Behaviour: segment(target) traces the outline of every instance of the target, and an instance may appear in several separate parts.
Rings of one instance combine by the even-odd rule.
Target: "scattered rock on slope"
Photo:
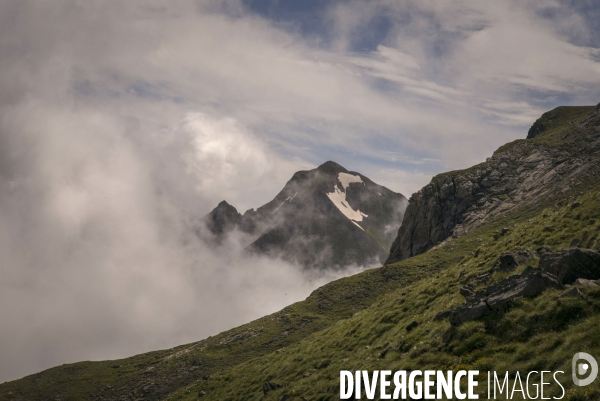
[[[574,281],[572,285],[575,287],[589,287],[593,288],[598,287],[598,284],[594,281],[580,278]]]
[[[494,271],[503,272],[510,272],[515,270],[519,266],[525,264],[533,259],[537,258],[537,254],[529,250],[507,253],[501,255],[496,261],[493,268]]]
[[[541,256],[539,265],[540,269],[555,275],[562,284],[572,284],[575,280],[580,279],[596,280],[600,279],[600,253],[591,249],[575,248],[567,248],[557,252],[547,253]]]
[[[467,285],[460,290],[461,295],[465,296],[466,303],[449,311],[440,312],[436,316],[437,320],[448,318],[451,324],[456,325],[479,318],[492,311],[499,312],[504,312],[509,308],[512,301],[522,297],[532,297],[538,295],[549,288],[562,288],[566,284],[571,284],[577,287],[597,287],[600,277],[600,253],[590,249],[572,248],[566,248],[557,252],[551,252],[547,248],[539,249],[540,259],[540,265],[538,269],[529,267],[521,274],[511,276],[481,290],[475,291],[472,286]],[[581,292],[577,288],[562,296],[580,296]],[[527,251],[524,256],[535,256],[531,252]]]
[[[449,322],[454,325],[459,325],[465,322],[479,318],[492,311],[501,312],[508,310],[512,301],[518,298],[527,297],[532,297],[540,294],[548,288],[555,288],[559,289],[563,287],[554,276],[540,270],[529,267],[521,274],[512,276],[502,280],[480,291],[466,303],[452,310],[449,314]]]

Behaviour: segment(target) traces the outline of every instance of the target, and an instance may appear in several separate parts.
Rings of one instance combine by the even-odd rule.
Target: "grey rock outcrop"
[[[446,313],[451,324],[454,325],[459,325],[465,322],[479,318],[492,311],[501,313],[508,310],[512,301],[519,298],[526,297],[533,297],[540,294],[549,288],[561,289],[563,287],[555,276],[541,270],[529,267],[521,274],[512,276],[502,280],[478,292],[464,304]]]
[[[494,271],[503,272],[508,272],[513,271],[519,266],[525,264],[533,259],[537,258],[537,254],[529,250],[522,251],[502,254],[496,261],[493,268]]]
[[[580,278],[580,279],[575,280],[575,281],[572,285],[575,287],[591,288],[595,288],[598,287],[598,284],[594,281]]]
[[[567,248],[557,252],[547,253],[541,256],[539,266],[543,270],[556,276],[561,283],[566,284],[571,284],[578,279],[596,280],[600,279],[600,253],[591,249],[575,248]]]
[[[546,248],[540,248],[537,252],[540,256],[539,268],[527,267],[523,273],[509,277],[476,292],[473,284],[468,284],[460,289],[460,294],[466,297],[466,303],[452,310],[439,312],[434,319],[439,320],[447,318],[452,325],[459,325],[467,321],[477,319],[492,311],[502,313],[509,309],[513,300],[524,297],[533,297],[540,294],[549,288],[562,289],[566,285],[572,285],[576,287],[561,296],[566,297],[582,297],[581,291],[577,288],[597,288],[600,281],[600,253],[590,249],[572,248],[566,248],[554,253]],[[523,256],[534,256],[533,252],[527,250]]]
[[[475,293],[472,288],[468,287],[470,286],[464,286],[466,287],[462,287],[459,291],[460,295],[461,295],[467,299],[472,298],[475,294]]]
[[[541,125],[536,123],[527,140],[518,140],[501,147],[486,161],[471,168],[438,175],[427,185],[410,197],[402,224],[393,243],[386,264],[393,263],[425,252],[437,246],[471,231],[490,219],[524,205],[558,197],[600,170],[600,107],[568,107],[556,109],[543,115]],[[542,140],[553,124],[561,124],[561,135],[556,146],[548,146]]]

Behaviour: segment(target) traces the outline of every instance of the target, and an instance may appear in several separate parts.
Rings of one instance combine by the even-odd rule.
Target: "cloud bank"
[[[204,244],[194,233],[197,215],[186,204],[186,191],[176,189],[182,182],[200,192],[194,199],[200,203],[214,204],[216,194],[230,194],[236,200],[252,199],[252,192],[266,189],[260,181],[278,174],[285,161],[273,159],[256,138],[238,128],[232,120],[212,120],[205,115],[191,114],[173,129],[145,143],[157,147],[151,151],[141,148],[129,137],[127,123],[93,111],[78,108],[70,111],[45,104],[31,104],[14,111],[3,120],[3,138],[11,141],[11,147],[2,147],[2,161],[14,157],[0,184],[0,253],[2,257],[0,296],[2,326],[0,330],[0,380],[13,379],[57,364],[85,359],[115,358],[201,339],[272,312],[290,303],[303,299],[315,288],[336,277],[358,271],[353,269],[343,272],[308,275],[297,267],[279,260],[242,254],[243,243],[236,237],[216,248]],[[152,154],[172,154],[174,149],[179,149],[178,156],[164,162],[153,161]],[[242,185],[243,180],[258,182],[257,186]]]

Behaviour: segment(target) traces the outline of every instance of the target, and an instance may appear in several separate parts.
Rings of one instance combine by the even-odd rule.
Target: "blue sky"
[[[257,1],[250,0],[242,2],[251,11],[287,30],[299,32],[305,40],[312,41],[321,47],[326,48],[335,40],[335,32],[332,28],[332,22],[328,15],[328,11],[337,4],[343,3],[339,1],[319,1],[315,0],[301,1],[269,1],[263,0]],[[348,50],[355,52],[366,52],[376,50],[377,46],[384,43],[394,22],[400,22],[388,16],[382,12],[372,18],[352,36]],[[403,15],[402,20],[408,17]]]

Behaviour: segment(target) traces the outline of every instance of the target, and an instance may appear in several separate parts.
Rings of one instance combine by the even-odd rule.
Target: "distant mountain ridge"
[[[251,209],[242,214],[224,200],[202,220],[218,240],[234,230],[256,235],[256,239],[246,248],[251,252],[279,257],[307,268],[338,268],[351,265],[365,265],[382,263],[388,255],[391,244],[400,225],[408,202],[405,197],[373,182],[362,174],[349,171],[335,162],[329,161],[314,169],[295,173],[273,200],[255,210]]]

